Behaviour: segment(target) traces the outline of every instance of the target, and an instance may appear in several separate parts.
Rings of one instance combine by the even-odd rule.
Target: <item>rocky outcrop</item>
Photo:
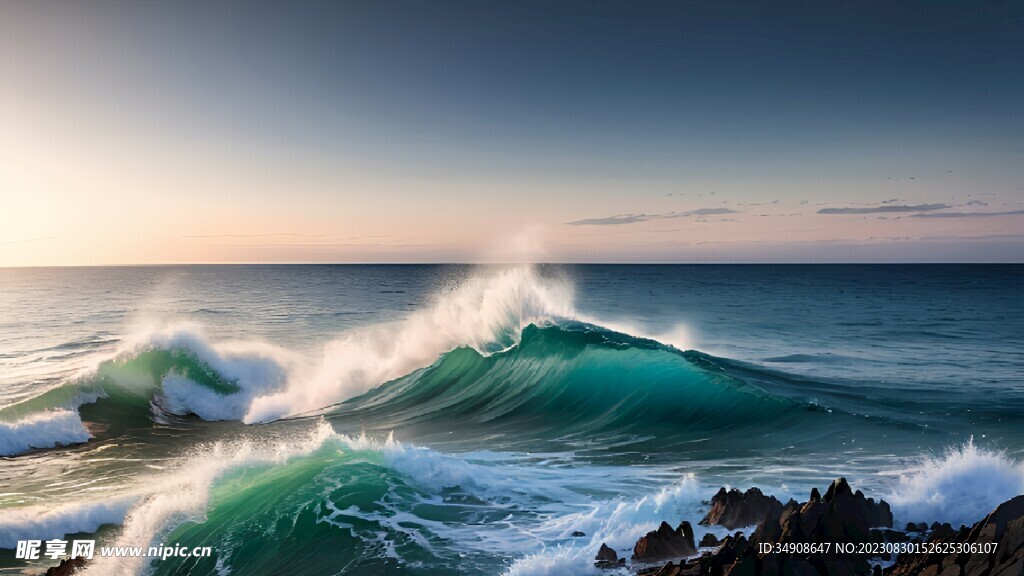
[[[777,512],[773,510],[754,532],[753,539],[759,542],[785,543],[810,542],[852,543],[857,544],[879,541],[879,534],[872,534],[872,528],[892,528],[893,518],[889,505],[883,500],[877,502],[872,498],[867,498],[859,490],[854,493],[845,478],[840,478],[832,483],[823,498],[815,498],[815,490],[807,502],[800,504],[791,500]]]
[[[48,568],[45,574],[47,576],[70,576],[74,574],[85,567],[87,560],[86,558],[80,556],[78,557],[61,560],[60,564],[56,566]]]
[[[738,489],[727,490],[723,487],[711,500],[711,508],[707,515],[700,521],[700,525],[721,525],[731,530],[759,524],[771,515],[781,513],[782,505],[775,497],[764,495],[759,488],[751,488],[742,493]]]
[[[791,500],[784,504],[754,488],[745,492],[720,490],[711,501],[711,510],[701,524],[718,524],[736,527],[758,525],[749,539],[738,533],[724,539],[714,551],[688,561],[668,563],[640,574],[660,576],[879,576],[863,555],[843,554],[833,549],[807,549],[799,553],[760,552],[762,544],[845,543],[857,544],[885,541],[889,538],[905,537],[902,532],[890,531],[893,520],[890,508],[884,501],[877,501],[853,490],[844,478],[833,481],[823,497],[816,488],[804,504]],[[671,530],[664,522],[659,531],[666,538]],[[661,556],[662,560],[681,560],[684,556],[679,554],[674,556]],[[705,535],[710,546],[718,540]]]
[[[667,522],[662,522],[657,530],[648,533],[637,541],[634,547],[633,560],[644,563],[672,558],[682,558],[695,555],[697,551],[692,527],[689,522],[683,521],[674,531]]]
[[[946,525],[938,530],[933,529],[927,541],[942,547],[961,551],[957,553],[912,554],[901,556],[891,568],[884,572],[889,576],[1021,576],[1024,572],[1024,496],[1018,496],[1001,505],[971,528],[963,527],[955,532]],[[995,544],[995,552],[989,550]]]
[[[752,489],[744,493],[722,490],[717,494],[704,524],[736,522],[742,525],[756,514],[766,513],[749,539],[739,532],[722,540],[715,549],[695,558],[686,558],[693,553],[677,553],[673,556],[645,555],[644,566],[638,562],[633,566],[641,576],[1024,576],[1024,496],[1017,497],[1001,505],[972,527],[956,530],[948,524],[909,524],[905,532],[892,529],[893,517],[887,502],[866,497],[859,491],[854,491],[844,478],[833,482],[824,495],[814,489],[806,502],[790,501],[784,505]],[[834,545],[841,543],[857,545],[870,543],[920,541],[926,531],[928,542],[953,545],[953,552],[902,555],[884,572],[869,554],[840,553]],[[674,532],[666,522],[638,542],[633,554],[642,549],[668,554],[674,553],[664,542],[676,542],[685,537],[684,523]],[[796,553],[774,552],[785,547],[778,544],[832,544],[831,548],[796,547]],[[700,544],[708,548],[718,539],[706,534]],[[651,567],[651,563],[667,561],[663,564]]]
[[[713,534],[709,532],[709,533],[704,534],[699,544],[700,547],[714,547],[719,545],[720,543],[719,539]]]
[[[595,558],[595,566],[599,568],[611,568],[623,566],[625,563],[625,559],[619,559],[616,552],[605,544],[603,542]]]

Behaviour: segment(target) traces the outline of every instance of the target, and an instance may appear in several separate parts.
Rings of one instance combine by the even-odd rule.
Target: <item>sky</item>
[[[261,262],[955,262],[1024,262],[1024,3],[1018,1],[704,2],[378,0],[305,3],[9,0],[0,4],[0,266]]]

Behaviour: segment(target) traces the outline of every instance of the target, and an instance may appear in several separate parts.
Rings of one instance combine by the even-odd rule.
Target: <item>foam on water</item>
[[[69,534],[84,532],[95,532],[102,524],[121,524],[130,506],[137,500],[130,496],[87,503],[73,503],[54,508],[39,506],[16,508],[6,508],[0,518],[0,549],[14,549],[18,540],[28,538],[46,540],[61,538]]]
[[[634,499],[622,497],[603,502],[595,502],[585,510],[552,518],[535,530],[539,540],[559,543],[536,552],[528,553],[516,560],[506,573],[510,576],[530,576],[597,573],[593,567],[594,558],[602,543],[616,550],[620,556],[629,555],[635,542],[646,533],[656,529],[663,520],[675,525],[689,519],[697,530],[696,520],[704,515],[702,496],[707,496],[709,492],[701,487],[694,475],[688,473],[678,482]],[[567,544],[562,542],[575,531],[583,531],[587,536]]]
[[[113,546],[141,546],[145,548],[160,544],[160,538],[182,522],[190,520],[201,521],[207,508],[211,488],[216,480],[229,470],[244,466],[283,465],[293,458],[309,454],[321,447],[325,442],[338,437],[329,425],[321,420],[307,436],[298,440],[264,445],[249,441],[230,444],[217,443],[197,454],[171,474],[156,476],[149,481],[145,492],[137,495],[136,500],[124,516],[122,528]],[[147,558],[113,557],[98,557],[87,568],[84,574],[99,576],[129,576],[143,572],[148,562]]]
[[[88,383],[107,363],[130,360],[150,350],[184,351],[238,389],[229,393],[203,385],[174,370],[162,376],[156,405],[171,414],[194,414],[206,420],[239,420],[249,423],[265,422],[316,410],[363,393],[380,384],[431,364],[441,355],[457,347],[471,347],[485,354],[508,348],[518,342],[522,326],[532,323],[544,325],[558,318],[575,317],[572,285],[565,280],[544,278],[530,265],[480,272],[455,287],[437,294],[429,305],[398,321],[379,324],[348,332],[325,344],[318,359],[262,342],[211,342],[201,325],[189,323],[139,325],[114,354],[95,357],[93,368],[80,374],[75,380]],[[0,423],[0,454],[15,455],[35,447],[52,447],[59,443],[83,442],[90,438],[80,420],[71,414],[63,413],[12,423]],[[81,403],[95,401],[101,394],[67,406],[42,406],[46,411],[56,408],[77,409]],[[20,404],[33,405],[33,399]]]
[[[461,346],[471,347],[485,354],[516,344],[521,328],[530,323],[545,324],[555,318],[569,318],[574,316],[572,285],[562,281],[542,278],[533,267],[515,267],[471,277],[453,290],[438,295],[430,305],[397,322],[376,325],[347,334],[327,344],[317,368],[311,371],[305,370],[293,375],[286,390],[256,398],[244,418],[247,423],[268,421],[321,408],[368,391],[373,387],[428,365],[444,353]]]
[[[236,385],[239,391],[229,394],[221,393],[174,372],[163,376],[161,387],[164,396],[161,408],[177,414],[194,414],[206,420],[239,420],[243,418],[254,398],[283,388],[290,374],[295,372],[303,362],[302,356],[294,352],[259,341],[213,343],[209,341],[202,327],[193,323],[181,323],[167,327],[145,329],[133,336],[118,356],[129,357],[142,351],[151,349],[170,350],[186,350],[224,379]]]
[[[0,422],[0,456],[11,456],[34,449],[55,447],[59,444],[70,444],[86,442],[91,436],[74,410],[59,409],[30,415],[26,418],[12,422]]]
[[[949,522],[955,526],[972,525],[1001,503],[1024,492],[1024,463],[1014,461],[1002,453],[979,448],[972,441],[937,458],[928,458],[915,470],[900,477],[899,485],[890,498],[898,524],[906,522]]]

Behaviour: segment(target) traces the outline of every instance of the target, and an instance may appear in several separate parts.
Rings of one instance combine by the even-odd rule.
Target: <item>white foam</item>
[[[636,499],[621,498],[594,504],[586,510],[552,518],[535,531],[539,541],[548,542],[564,539],[574,531],[583,531],[589,540],[581,540],[581,545],[555,545],[517,559],[506,573],[510,576],[529,576],[594,573],[594,557],[603,542],[621,555],[628,554],[635,542],[648,532],[656,529],[663,520],[674,526],[683,520],[694,521],[704,515],[701,500],[701,488],[694,475],[686,475],[680,482],[660,489],[656,492]]]
[[[351,332],[327,344],[316,370],[294,373],[285,390],[255,399],[243,420],[248,423],[268,421],[317,409],[356,396],[380,384],[431,364],[442,354],[458,347],[471,347],[483,353],[510,346],[518,340],[520,329],[528,323],[543,324],[555,318],[574,316],[572,286],[565,281],[542,278],[533,267],[521,266],[485,271],[466,280],[452,290],[439,294],[431,304],[400,321],[377,325]]]
[[[898,525],[907,522],[949,522],[954,525],[971,525],[981,519],[1001,503],[1024,492],[1024,464],[1009,459],[1005,454],[982,449],[969,442],[960,448],[951,450],[939,458],[928,458],[916,469],[900,477],[899,485],[890,498]]]
[[[611,571],[599,569],[594,566],[594,555],[586,552],[575,546],[569,545],[557,545],[539,553],[529,554],[517,559],[509,569],[505,572],[506,576],[570,576],[606,574],[610,576],[630,573],[622,568]]]
[[[128,509],[135,500],[131,497],[88,503],[74,503],[55,508],[36,506],[16,508],[6,508],[0,518],[0,548],[14,549],[18,540],[27,538],[44,540],[57,539],[70,534],[81,532],[95,532],[102,524],[121,524]]]
[[[51,448],[61,444],[74,444],[88,441],[91,436],[74,410],[59,409],[35,414],[14,422],[0,422],[0,455],[9,456],[20,454],[33,449]]]
[[[383,440],[363,435],[355,437],[338,435],[343,447],[355,451],[376,452],[382,455],[384,464],[404,477],[408,483],[435,495],[444,489],[458,487],[484,497],[501,497],[513,495],[549,500],[553,498],[563,503],[582,502],[579,493],[570,489],[575,480],[565,479],[565,469],[551,469],[536,466],[490,465],[483,463],[485,456],[493,456],[493,453],[479,454],[481,461],[475,461],[471,454],[449,455],[428,448],[397,442],[391,433]],[[576,481],[608,474],[608,469],[581,470],[576,476]]]
[[[268,444],[252,441],[213,444],[190,457],[184,464],[143,479],[136,488],[123,490],[121,500],[55,509],[25,509],[0,526],[13,538],[57,537],[75,531],[93,531],[102,523],[123,523],[117,540],[103,545],[148,547],[160,544],[169,532],[186,520],[202,521],[208,508],[211,489],[226,472],[239,467],[288,464],[292,459],[306,456],[328,444],[350,453],[370,453],[437,501],[442,489],[457,486],[475,495],[493,499],[514,510],[532,510],[535,515],[521,523],[497,522],[486,527],[487,538],[478,538],[481,527],[429,521],[410,514],[402,503],[385,511],[334,510],[328,522],[350,529],[344,518],[353,514],[409,534],[409,525],[419,525],[476,550],[494,554],[519,555],[509,574],[591,574],[594,554],[603,541],[621,550],[666,519],[671,522],[700,517],[700,488],[692,476],[644,496],[595,502],[585,489],[600,486],[602,491],[621,493],[639,485],[616,470],[591,467],[569,471],[563,466],[509,464],[507,454],[450,455],[388,439],[340,436],[322,419],[308,434],[295,440]],[[149,561],[143,558],[111,557],[95,559],[86,574],[112,576],[145,573]],[[590,539],[569,539],[572,531],[585,530]],[[654,471],[646,470],[639,477],[648,478]],[[424,540],[420,544],[429,548],[431,542]]]
[[[163,328],[144,328],[129,339],[118,355],[128,357],[148,349],[187,350],[212,369],[221,377],[236,384],[240,391],[230,394],[222,394],[176,373],[166,374],[161,383],[163,395],[161,407],[169,412],[179,414],[194,414],[206,420],[241,420],[255,397],[283,389],[290,374],[295,373],[305,360],[297,353],[258,341],[211,343],[201,326],[193,323],[179,323]]]
[[[600,320],[580,315],[574,307],[573,287],[565,277],[545,277],[530,265],[499,268],[488,267],[435,296],[429,305],[398,321],[374,325],[345,333],[325,344],[318,359],[262,342],[211,342],[202,327],[193,323],[139,326],[114,355],[96,359],[93,375],[102,361],[133,356],[150,349],[187,350],[226,380],[236,383],[240,391],[224,395],[174,372],[163,377],[158,403],[167,413],[194,414],[206,420],[240,420],[247,423],[265,422],[314,411],[346,400],[436,361],[442,354],[459,347],[471,347],[485,355],[517,344],[522,327],[528,324],[546,325],[561,319],[576,319],[600,325]],[[0,443],[5,434],[11,437],[9,454],[21,453],[29,447],[50,447],[73,438],[81,438],[85,428],[68,415],[61,415],[63,428],[38,424],[36,432],[16,436],[0,427]],[[669,334],[655,335],[663,341],[685,349],[687,338],[682,327]],[[120,385],[131,387],[151,385],[143,379],[132,383],[130,374],[112,373]],[[636,327],[612,324],[612,329],[643,335]],[[34,436],[30,445],[25,435]]]
[[[328,441],[339,438],[330,426],[321,419],[307,437],[298,440],[265,445],[249,441],[230,444],[217,443],[197,454],[171,474],[161,475],[148,479],[143,492],[138,494],[134,503],[124,516],[122,531],[112,546],[141,546],[145,548],[160,544],[160,539],[184,521],[190,520],[201,521],[206,513],[211,488],[217,479],[229,470],[244,466],[284,464],[290,459],[310,454]],[[83,574],[95,576],[132,576],[143,572],[149,562],[147,558],[109,557],[97,556]]]

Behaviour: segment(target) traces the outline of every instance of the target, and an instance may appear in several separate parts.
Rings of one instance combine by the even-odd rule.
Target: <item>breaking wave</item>
[[[1012,460],[1006,454],[979,448],[971,441],[960,447],[950,450],[941,457],[927,459],[915,470],[901,476],[899,484],[891,498],[897,520],[908,522],[933,521],[949,522],[955,526],[971,525],[1004,501],[1024,493],[1024,463]]]

